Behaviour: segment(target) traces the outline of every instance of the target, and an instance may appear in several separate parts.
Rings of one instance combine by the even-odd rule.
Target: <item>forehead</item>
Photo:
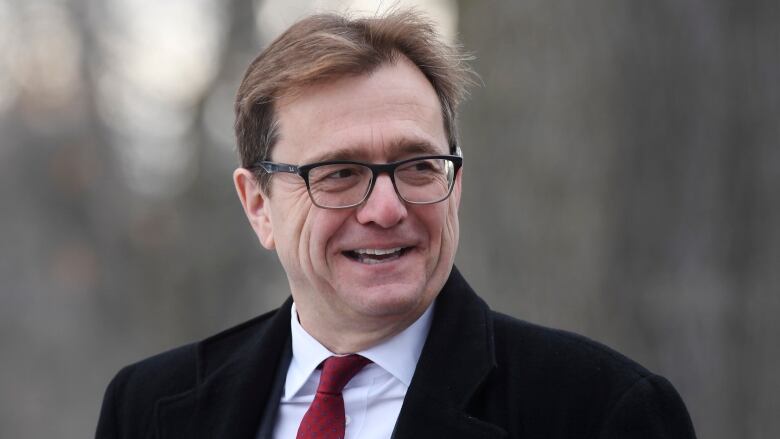
[[[335,158],[349,158],[374,161],[389,161],[404,155],[419,153],[446,153],[448,149],[439,99],[430,83],[418,68],[405,58],[400,58],[397,62],[380,66],[370,74],[340,78],[334,81],[317,84],[305,88],[293,98],[284,98],[277,102],[276,111],[279,124],[279,139],[272,153],[272,160],[299,164]]]

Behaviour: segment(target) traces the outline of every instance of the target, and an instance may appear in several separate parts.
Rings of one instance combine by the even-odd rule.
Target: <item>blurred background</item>
[[[530,321],[579,332],[610,345],[671,380],[686,401],[700,438],[780,438],[780,325],[776,316],[780,313],[780,197],[780,3],[768,0],[657,0],[652,2],[551,0],[487,1],[411,1],[439,21],[443,33],[475,54],[474,66],[484,81],[461,111],[461,129],[465,163],[459,267],[493,308]],[[295,19],[313,10],[383,10],[391,2],[283,0],[0,0],[0,425],[0,438],[93,437],[104,387],[121,366],[166,349],[205,337],[279,305],[288,294],[286,280],[274,254],[260,249],[235,197],[230,175],[237,162],[232,131],[232,99],[245,68],[258,51]]]

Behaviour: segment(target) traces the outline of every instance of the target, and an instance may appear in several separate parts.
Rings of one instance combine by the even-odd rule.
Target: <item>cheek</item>
[[[458,218],[453,215],[453,210],[448,202],[431,205],[436,208],[426,217],[426,221],[430,230],[437,230],[438,232],[446,235],[452,224],[453,220]]]
[[[297,268],[300,264],[301,244],[307,240],[308,226],[307,228],[308,219],[311,215],[312,206],[304,196],[308,197],[304,190],[304,194],[296,193],[294,197],[290,197],[284,205],[274,208],[272,220],[277,253],[279,258],[288,274],[300,272]]]
[[[439,262],[447,264],[451,263],[458,245],[459,233],[459,224],[457,212],[457,205],[453,202],[440,204],[442,208],[438,213],[436,220],[437,227],[438,227],[436,239],[440,239],[437,250],[440,251]]]
[[[447,241],[449,247],[448,252],[449,250],[454,263],[454,255],[457,250],[459,239],[459,225],[458,218],[457,214],[453,214],[451,218],[448,218],[447,225],[445,232]]]
[[[459,236],[459,225],[458,208],[458,204],[457,200],[453,200],[449,205],[447,216],[447,229],[451,236],[450,237],[451,241],[453,242],[455,247],[457,247]]]
[[[429,251],[435,254],[439,252],[439,257],[452,252],[452,248],[457,245],[458,227],[457,211],[448,203],[441,203],[424,207],[428,208],[418,212],[418,217],[423,224],[428,235],[428,239]]]
[[[351,210],[328,210],[312,207],[310,216],[303,226],[302,233],[302,238],[299,245],[301,255],[306,254],[311,264],[315,269],[320,268],[326,268],[330,261],[331,254],[334,250],[331,249],[331,243],[333,243],[351,214]]]

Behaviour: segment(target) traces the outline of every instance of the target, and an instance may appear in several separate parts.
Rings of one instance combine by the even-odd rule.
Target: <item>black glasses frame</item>
[[[328,209],[345,209],[355,207],[365,202],[372,192],[377,178],[381,173],[387,173],[391,180],[394,189],[399,198],[407,203],[419,205],[434,204],[445,200],[450,196],[454,186],[454,182],[461,167],[463,159],[461,155],[425,155],[384,164],[375,164],[357,161],[343,160],[336,160],[317,162],[299,166],[269,161],[261,161],[247,169],[252,170],[261,169],[270,174],[279,173],[287,173],[299,175],[305,182],[310,199],[317,207]],[[345,206],[324,206],[317,203],[312,194],[309,179],[309,171],[320,166],[337,164],[349,164],[360,165],[370,169],[372,173],[368,188],[361,201]],[[451,161],[454,166],[453,181],[450,185],[447,194],[438,200],[427,202],[418,202],[406,200],[399,191],[395,179],[395,170],[400,166],[410,162],[427,159],[443,159]],[[456,153],[460,152],[458,147]]]

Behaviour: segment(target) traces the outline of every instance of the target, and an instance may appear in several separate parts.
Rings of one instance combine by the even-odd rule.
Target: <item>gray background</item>
[[[780,359],[778,315],[780,140],[780,8],[775,1],[684,0],[630,1],[460,1],[455,3],[459,40],[477,56],[473,64],[484,80],[462,111],[461,127],[465,164],[459,267],[493,308],[535,322],[576,331],[606,343],[670,379],[685,398],[700,438],[780,438]],[[197,29],[203,45],[188,51],[196,63],[177,79],[192,87],[150,86],[160,75],[137,79],[127,65],[132,42],[149,53],[165,44],[146,40],[149,28],[128,38],[130,18],[118,1],[0,1],[0,382],[0,438],[88,437],[93,434],[103,390],[114,372],[129,362],[208,335],[279,305],[287,294],[286,280],[274,255],[258,247],[234,194],[229,174],[236,164],[231,135],[232,97],[245,66],[266,40],[258,32],[254,14],[261,3],[249,1],[214,2],[205,15],[217,25]],[[169,15],[195,26],[186,9],[203,2],[171,2]],[[156,65],[188,65],[179,58],[161,57]]]

